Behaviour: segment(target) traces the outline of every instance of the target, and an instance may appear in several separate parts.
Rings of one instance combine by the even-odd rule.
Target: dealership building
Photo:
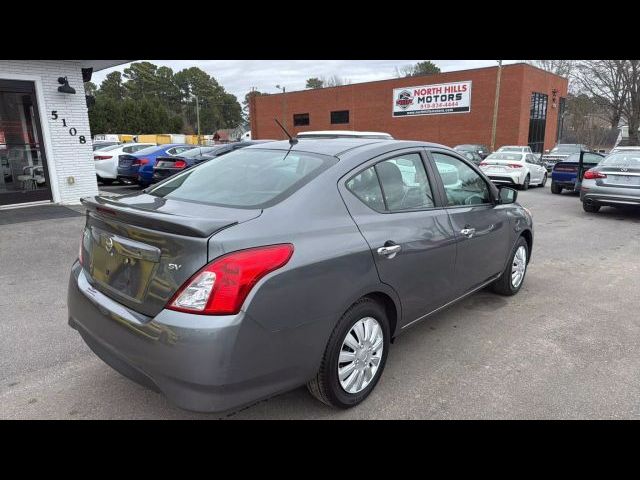
[[[529,145],[536,153],[552,148],[559,136],[568,85],[567,79],[524,63],[508,65],[378,81],[252,97],[250,104],[251,132],[254,139],[286,138],[274,119],[280,120],[292,134],[310,130],[338,130],[379,131],[389,133],[396,139],[429,141],[451,146],[462,144],[477,144],[492,145],[495,118],[495,148],[504,145]],[[496,109],[496,91],[498,98]]]
[[[0,208],[43,203],[78,204],[80,197],[98,194],[84,82],[89,80],[93,72],[128,62],[124,60],[0,60]]]

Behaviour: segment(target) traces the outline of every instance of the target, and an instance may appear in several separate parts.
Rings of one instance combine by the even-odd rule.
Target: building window
[[[544,145],[546,122],[547,113],[548,95],[541,93],[533,92],[531,96],[530,109],[530,116],[528,140],[528,144],[534,153],[542,153],[544,149]]]
[[[332,111],[331,114],[331,124],[345,124],[349,123],[349,111],[347,110],[344,110],[340,111]]]
[[[558,123],[556,137],[556,139],[559,143],[562,139],[564,127],[564,119],[566,107],[566,98],[562,97],[559,99],[558,118]]]
[[[310,122],[308,113],[304,113],[302,114],[294,114],[293,117],[293,122],[294,126],[305,126],[309,125]]]

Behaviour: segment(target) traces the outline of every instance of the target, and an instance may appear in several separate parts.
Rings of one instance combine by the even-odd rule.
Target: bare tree
[[[625,72],[627,60],[586,60],[580,62],[576,70],[578,88],[593,98],[597,103],[606,108],[611,128],[617,128],[623,115],[628,100],[629,94]]]
[[[322,81],[324,86],[327,87],[333,87],[338,86],[347,85],[351,84],[351,80],[342,78],[337,75],[331,75],[333,76],[327,78],[322,76],[321,81]]]
[[[568,88],[569,92],[575,92],[575,76],[577,65],[577,61],[573,60],[525,60],[525,63],[555,74],[567,78],[569,83]]]
[[[635,146],[640,144],[640,137],[639,133],[640,123],[640,60],[625,60],[623,64],[622,74],[627,94],[627,99],[623,106],[623,112],[627,119],[629,130],[629,145]]]

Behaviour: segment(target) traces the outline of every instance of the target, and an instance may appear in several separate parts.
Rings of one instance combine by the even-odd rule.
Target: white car
[[[539,159],[532,154],[528,153],[495,152],[484,159],[480,164],[480,168],[494,183],[512,185],[520,189],[525,190],[531,185],[545,186],[547,179],[547,171]]]
[[[126,144],[114,145],[94,151],[94,163],[98,180],[107,186],[117,179],[118,156],[124,154],[131,154],[148,147],[157,145],[154,143],[124,143]]]
[[[528,146],[527,146],[505,145],[499,148],[496,152],[510,152],[514,153],[533,154],[532,149]]]

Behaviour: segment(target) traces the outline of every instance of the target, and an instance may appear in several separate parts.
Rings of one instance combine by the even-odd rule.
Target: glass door
[[[49,174],[47,166],[35,91],[35,86],[33,82],[7,80],[0,80],[0,205],[4,205],[46,200],[52,200]]]

